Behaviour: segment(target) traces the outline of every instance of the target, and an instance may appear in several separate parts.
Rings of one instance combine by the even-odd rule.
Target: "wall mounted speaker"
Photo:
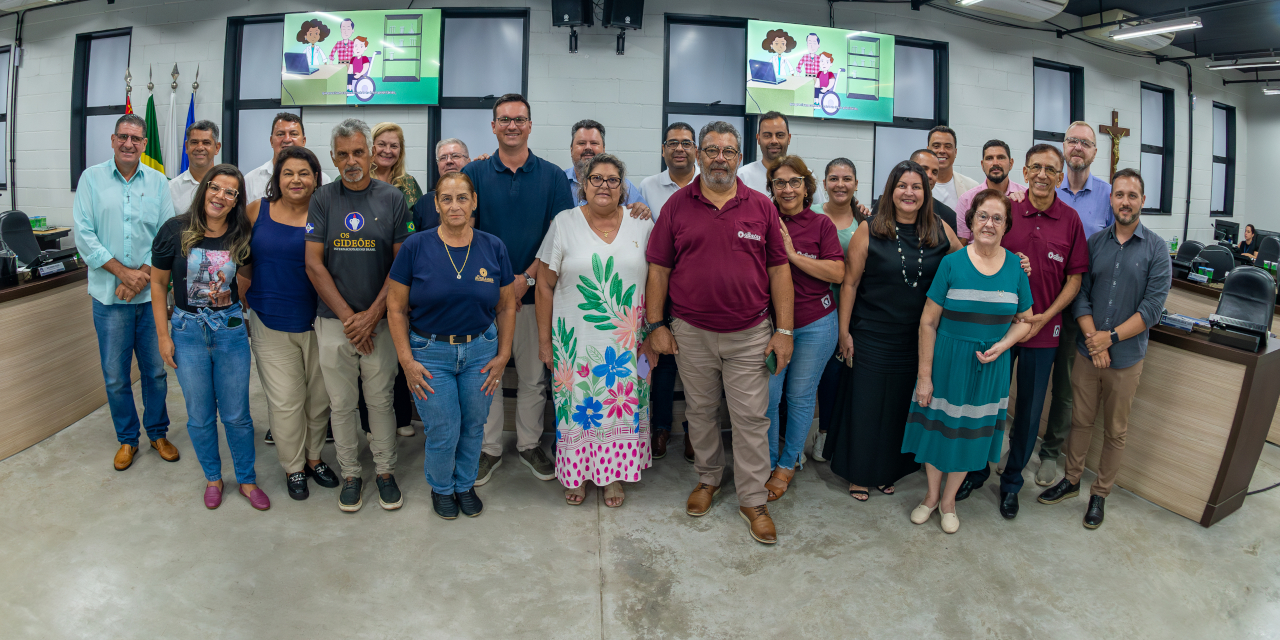
[[[552,0],[552,24],[557,27],[574,26],[590,26],[594,24],[594,8],[591,0]]]
[[[606,27],[628,29],[641,29],[642,25],[644,4],[643,0],[604,0],[602,25]]]

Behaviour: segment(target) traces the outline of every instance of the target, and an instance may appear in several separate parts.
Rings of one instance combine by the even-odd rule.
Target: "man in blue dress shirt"
[[[138,450],[140,428],[144,426],[152,445],[166,462],[179,460],[179,451],[166,439],[169,423],[166,406],[167,376],[159,351],[157,331],[150,305],[150,266],[153,240],[159,227],[175,214],[167,179],[163,174],[139,163],[146,145],[145,122],[135,114],[126,114],[118,119],[111,140],[114,158],[88,168],[81,174],[73,205],[74,236],[78,251],[89,268],[88,281],[107,397],[120,448],[114,459],[115,470],[122,471],[130,467]],[[143,420],[139,420],[132,395],[131,364],[136,355],[140,375],[143,400]]]
[[[586,204],[585,196],[582,192],[582,182],[578,175],[596,154],[605,153],[605,130],[603,124],[590,119],[584,119],[574,124],[571,130],[571,146],[570,150],[572,165],[564,171],[570,183],[570,195],[576,206],[582,206]],[[622,206],[633,207],[632,215],[642,215],[650,210],[642,191],[628,179],[624,179],[626,193]]]

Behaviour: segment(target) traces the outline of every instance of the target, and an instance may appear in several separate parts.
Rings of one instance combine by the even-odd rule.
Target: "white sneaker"
[[[825,446],[825,441],[828,434],[824,432],[820,432],[816,434],[812,447],[812,459],[817,462],[824,462],[828,461],[823,457],[823,450]]]
[[[1035,476],[1035,481],[1038,486],[1052,486],[1057,476],[1057,459],[1042,462]]]
[[[402,437],[412,437],[416,435],[416,429],[412,426],[402,426],[397,428],[397,434]]]

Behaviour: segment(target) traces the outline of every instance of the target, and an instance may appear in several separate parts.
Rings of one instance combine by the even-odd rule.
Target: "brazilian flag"
[[[148,98],[145,115],[145,134],[148,141],[140,160],[143,164],[158,171],[163,174],[165,170],[162,155],[162,150],[158,128],[158,119],[155,108],[154,95]]]

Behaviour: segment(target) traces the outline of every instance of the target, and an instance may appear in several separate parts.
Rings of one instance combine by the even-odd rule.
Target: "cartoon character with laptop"
[[[305,43],[302,52],[306,57],[307,63],[310,68],[317,68],[325,63],[327,56],[319,44],[332,33],[330,28],[318,19],[304,21],[295,39],[300,43]]]

